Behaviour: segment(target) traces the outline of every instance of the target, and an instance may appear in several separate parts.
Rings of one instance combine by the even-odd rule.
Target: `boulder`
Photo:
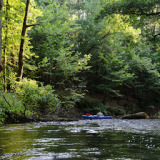
[[[128,115],[123,117],[122,119],[149,119],[149,115],[148,117],[147,113],[143,112],[139,112],[134,114]]]

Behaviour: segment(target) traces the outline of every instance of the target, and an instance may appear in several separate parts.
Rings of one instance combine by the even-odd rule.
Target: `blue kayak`
[[[93,115],[88,116],[86,115],[82,115],[83,118],[88,119],[112,119],[114,117],[110,116],[102,116],[96,117]]]

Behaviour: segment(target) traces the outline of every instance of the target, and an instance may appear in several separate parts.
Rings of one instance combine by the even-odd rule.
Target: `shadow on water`
[[[56,160],[54,159],[62,160],[66,159],[73,160],[128,160],[160,160],[160,120],[122,120],[113,119],[109,120],[84,120],[69,122],[55,122],[35,123],[19,124],[0,126],[0,159],[9,160]]]

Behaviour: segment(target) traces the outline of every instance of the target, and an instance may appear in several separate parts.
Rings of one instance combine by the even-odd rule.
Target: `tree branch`
[[[45,71],[48,71],[52,69],[52,70],[56,68],[52,66],[50,67],[40,68],[40,69],[34,72],[28,76],[30,78],[35,75],[41,73]]]
[[[7,103],[10,107],[11,109],[12,107],[3,94],[2,96]]]
[[[29,25],[26,25],[26,28],[38,25],[41,25],[39,24],[33,24]]]
[[[153,40],[155,40],[157,36],[160,36],[160,33],[159,33],[155,35],[154,34]]]
[[[160,12],[152,13],[139,12],[139,13],[135,11],[131,11],[129,12],[119,12],[122,14],[126,15],[131,14],[140,16],[144,15],[147,16],[151,16],[160,15]],[[118,11],[117,14],[119,13]]]
[[[87,50],[87,54],[89,52],[98,45],[102,43],[95,43]],[[100,41],[101,41],[108,35],[110,35],[110,31],[104,35],[101,39]]]
[[[160,35],[160,33],[159,33],[155,35],[153,36],[156,37]]]

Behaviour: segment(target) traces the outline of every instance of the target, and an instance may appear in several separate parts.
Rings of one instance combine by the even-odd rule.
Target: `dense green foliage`
[[[16,115],[17,116],[24,116],[24,118],[29,118],[35,116],[33,117],[39,118],[40,115],[45,114],[51,114],[51,113],[55,115],[56,111],[60,108],[61,104],[60,100],[54,92],[56,92],[51,88],[53,87],[48,85],[46,86],[41,85],[43,84],[39,84],[40,86],[39,88],[38,85],[36,81],[34,80],[30,80],[24,79],[21,81],[12,86],[15,88],[12,91],[14,90],[14,93],[7,93],[1,94],[0,100],[1,108],[1,112],[0,117],[2,120],[12,118]]]
[[[38,112],[43,113],[51,111],[53,112],[54,111],[60,107],[60,101],[57,96],[57,95],[54,94],[54,91],[51,86],[47,85],[48,86],[43,86],[41,83],[39,88],[36,81],[32,80],[23,79],[21,82],[19,82],[15,89],[16,94],[17,94],[24,103],[27,108],[28,109],[34,112]]]
[[[3,121],[8,118],[9,114],[11,116],[9,117],[10,119],[12,115],[13,118],[14,114],[24,115],[25,107],[20,99],[19,99],[17,95],[12,93],[8,93],[6,94],[1,94],[0,101],[0,109],[1,107],[0,117],[1,121]],[[27,112],[26,115],[27,117]]]
[[[73,107],[76,102],[80,100],[84,94],[84,90],[85,84],[82,80],[78,75],[81,71],[88,69],[87,63],[91,56],[86,54],[81,56],[81,53],[73,50],[74,44],[73,38],[80,28],[76,23],[76,15],[74,15],[70,9],[67,9],[67,3],[61,4],[53,0],[43,6],[43,1],[41,2],[43,7],[43,16],[38,19],[39,26],[33,29],[31,33],[32,39],[32,44],[38,47],[34,47],[33,50],[39,58],[36,61],[37,65],[38,63],[44,64],[44,59],[48,60],[48,67],[45,63],[46,71],[44,72],[40,72],[38,80],[45,82],[46,84],[50,84],[54,86],[63,102],[63,107],[67,108]],[[40,70],[43,68],[41,66]]]
[[[109,106],[109,102],[114,100],[116,108],[119,105],[118,101],[124,100],[125,102],[120,104],[128,112],[127,106],[137,106],[143,110],[148,109],[149,106],[154,106],[155,110],[159,110],[160,90],[160,21],[159,17],[160,13],[160,4],[159,0],[145,0],[141,1],[137,0],[83,0],[79,1],[71,0],[31,0],[28,24],[38,23],[39,24],[29,29],[25,38],[24,59],[24,68],[23,77],[31,80],[24,79],[21,83],[17,83],[18,56],[20,43],[22,26],[25,10],[25,1],[18,0],[14,1],[10,1],[4,0],[3,29],[3,46],[2,63],[4,68],[0,78],[1,95],[5,92],[9,92],[17,97],[17,103],[21,102],[21,106],[18,110],[24,114],[24,110],[28,110],[32,116],[41,114],[50,111],[55,115],[60,111],[68,111],[77,105],[83,111],[96,110],[100,107],[106,114],[108,109],[113,110],[114,106]],[[5,110],[11,110],[3,105],[1,111],[0,116],[5,117]],[[87,97],[86,94],[90,97],[96,97],[93,104]],[[3,96],[0,101],[4,101]],[[14,102],[10,102],[12,107]],[[129,110],[135,110],[133,107]]]

